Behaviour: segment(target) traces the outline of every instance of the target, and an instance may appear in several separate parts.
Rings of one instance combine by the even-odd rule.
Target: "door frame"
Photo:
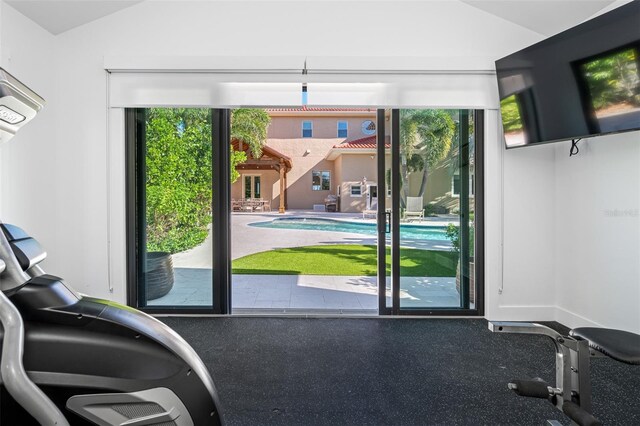
[[[262,174],[258,173],[241,173],[242,181],[242,194],[246,196],[246,186],[245,177],[251,177],[251,182],[250,190],[252,197],[249,198],[262,198]],[[260,197],[255,197],[255,178],[258,177],[260,181]],[[242,197],[245,198],[247,197]]]
[[[126,234],[127,304],[150,314],[229,314],[231,305],[231,294],[230,287],[231,279],[230,220],[231,201],[230,192],[230,119],[231,111],[227,109],[210,109],[212,122],[212,193],[212,238],[216,243],[212,251],[212,300],[210,306],[192,306],[186,305],[164,306],[147,306],[142,265],[144,261],[146,243],[143,231],[146,227],[146,216],[139,211],[145,211],[145,176],[146,170],[145,163],[146,139],[145,108],[125,108],[125,136],[126,158],[125,162],[126,186]],[[217,250],[216,247],[226,248]]]
[[[387,214],[386,197],[378,197],[377,221],[378,235],[378,269],[377,274],[379,315],[461,316],[484,316],[484,142],[485,110],[472,110],[474,121],[474,161],[475,173],[474,216],[475,228],[474,253],[475,275],[475,307],[469,308],[468,272],[464,274],[465,268],[461,267],[463,279],[461,285],[461,307],[449,307],[401,308],[400,302],[400,180],[396,177],[400,175],[400,109],[391,109],[390,131],[391,153],[391,214]],[[377,162],[378,182],[381,175],[386,182],[386,157],[385,142],[386,132],[385,109],[377,109]],[[391,233],[391,275],[392,305],[387,307],[386,294],[387,273],[386,268],[387,233]],[[460,206],[468,211],[468,171],[469,165],[467,160],[461,171],[461,177],[466,177],[466,185],[461,186],[467,190],[461,192],[460,196],[461,202],[466,195],[466,206]],[[468,231],[462,231],[466,222],[467,226],[470,218],[466,215],[461,218],[460,229],[460,237],[462,241],[469,239]],[[469,149],[468,142],[460,145],[460,160],[468,159]],[[465,262],[464,256],[461,261],[461,265]]]
[[[137,215],[140,208],[139,201],[144,199],[144,186],[139,174],[144,171],[144,148],[139,142],[144,141],[145,125],[145,109],[127,107],[125,111],[126,183],[127,303],[131,306],[140,306],[143,311],[153,314],[230,314],[232,305],[231,278],[231,238],[230,234],[231,216],[230,148],[230,109],[211,109],[212,119],[212,192],[212,235],[219,250],[213,250],[212,306],[147,306],[139,262],[145,243],[139,239],[140,230],[145,228],[144,215]],[[377,143],[378,204],[377,209],[378,260],[377,265],[379,315],[464,316],[484,316],[484,141],[485,115],[483,110],[474,110],[475,170],[475,261],[476,303],[474,309],[442,308],[402,309],[399,302],[400,278],[399,250],[400,246],[400,179],[393,179],[400,163],[399,134],[399,109],[391,109],[391,162],[392,168],[391,191],[391,206],[387,205],[386,158],[385,143]],[[391,230],[392,265],[391,269],[392,293],[392,307],[386,306],[386,235]],[[377,141],[385,141],[385,109],[377,109]],[[383,181],[384,196],[380,196],[379,185]],[[389,206],[392,214],[387,213]]]

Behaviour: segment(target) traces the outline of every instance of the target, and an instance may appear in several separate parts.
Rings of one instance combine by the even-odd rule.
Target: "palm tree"
[[[232,141],[239,141],[248,145],[254,158],[259,159],[262,155],[262,149],[266,143],[267,136],[267,132],[271,119],[268,113],[263,109],[240,108],[232,111],[231,120],[231,137]]]
[[[402,194],[401,201],[404,206],[407,195],[407,184],[410,172],[422,172],[422,177],[420,186],[417,196],[423,197],[426,190],[429,170],[448,155],[454,138],[456,125],[449,111],[437,109],[400,110],[400,138],[402,186]]]

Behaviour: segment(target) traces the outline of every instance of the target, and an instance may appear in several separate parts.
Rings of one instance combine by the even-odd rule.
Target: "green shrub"
[[[147,231],[147,250],[174,253],[194,247],[204,241],[208,233],[208,226],[211,221],[212,180],[211,169],[212,146],[211,141],[211,115],[209,109],[191,109],[179,108],[173,109],[156,108],[147,110],[146,125],[146,209]]]
[[[446,237],[451,241],[452,245],[452,251],[459,253],[460,251],[460,237],[459,226],[454,224],[449,224],[446,229],[445,232]],[[474,257],[475,249],[475,230],[473,222],[469,222],[469,254],[472,259]]]
[[[202,243],[208,234],[211,221],[212,187],[212,130],[211,109],[166,108],[153,108],[147,110],[146,121],[146,194],[147,250],[174,253],[188,250]],[[252,148],[256,148],[260,141],[264,144],[270,118],[264,110],[251,110],[243,109],[232,112],[232,121],[238,130],[243,132],[237,139],[244,137],[252,130],[257,133],[251,138]],[[230,161],[231,181],[235,182],[240,177],[235,167],[247,160],[246,153],[231,150]],[[233,127],[230,135],[235,137]]]

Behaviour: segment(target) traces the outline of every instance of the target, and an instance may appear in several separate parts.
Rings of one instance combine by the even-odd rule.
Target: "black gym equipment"
[[[612,329],[584,327],[572,329],[568,337],[547,326],[530,322],[495,322],[489,322],[489,329],[494,332],[544,335],[552,339],[555,345],[556,357],[556,383],[554,388],[540,379],[528,380],[512,380],[507,387],[521,396],[546,399],[569,417],[573,423],[582,426],[596,426],[601,424],[592,414],[590,371],[590,357],[605,356],[630,365],[640,365],[640,335],[625,331]],[[554,420],[549,420],[548,425],[562,425]]]
[[[38,265],[47,255],[38,242],[18,227],[0,223],[0,320],[3,331],[0,335],[2,350],[0,382],[0,425],[72,425],[185,426],[222,424],[216,388],[204,364],[189,344],[170,328],[154,318],[135,309],[112,302],[79,295],[57,277],[46,274]],[[14,78],[0,68],[0,143],[10,139],[22,125],[29,121],[45,102]]]

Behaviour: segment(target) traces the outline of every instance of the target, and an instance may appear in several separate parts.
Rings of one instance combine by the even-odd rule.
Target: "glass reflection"
[[[521,109],[517,101],[516,95],[514,94],[501,100],[500,104],[505,138],[507,146],[518,146],[526,144],[526,139],[525,135]]]
[[[640,124],[640,79],[638,65],[638,52],[634,47],[611,54],[600,55],[585,62],[580,65],[580,74],[586,86],[587,96],[582,95],[588,100],[587,110],[591,112],[589,119],[596,132],[612,132],[634,127],[632,123]]]

